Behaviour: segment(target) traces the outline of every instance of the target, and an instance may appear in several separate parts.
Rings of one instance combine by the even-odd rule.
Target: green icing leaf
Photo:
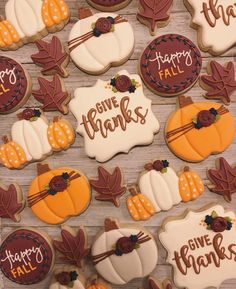
[[[193,118],[192,121],[194,124],[197,124],[197,118]]]
[[[115,94],[116,93],[119,91],[114,87],[113,86],[112,90]]]
[[[161,173],[166,173],[167,172],[167,168],[163,168],[161,171]]]
[[[213,219],[217,218],[218,216],[218,215],[214,210],[211,215]]]

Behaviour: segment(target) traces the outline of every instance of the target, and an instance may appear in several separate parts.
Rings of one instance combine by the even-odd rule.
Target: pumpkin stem
[[[139,192],[138,187],[133,187],[129,188],[129,191],[132,196],[134,196],[138,195]]]
[[[190,170],[189,166],[185,166],[183,170],[185,172],[189,172]]]
[[[78,19],[81,20],[89,17],[93,15],[92,11],[88,8],[79,7],[78,10]]]
[[[119,229],[119,228],[118,224],[116,220],[113,220],[109,218],[106,218],[104,223],[105,231],[106,232],[110,232],[108,231]]]
[[[9,137],[6,135],[5,134],[2,138],[3,143],[6,144],[10,141]]]
[[[147,163],[144,165],[144,169],[148,171],[152,170],[153,168],[153,163]]]
[[[6,18],[2,15],[0,15],[0,21],[4,21],[5,19]]]
[[[88,278],[87,285],[87,289],[91,286],[99,284],[98,283],[98,277],[95,273],[89,280]]]
[[[38,163],[37,166],[37,170],[38,176],[39,176],[50,171],[52,169],[50,169],[48,164],[46,164]]]
[[[59,121],[60,119],[60,117],[59,116],[55,116],[53,119],[53,121],[54,123]]]
[[[179,101],[179,107],[182,108],[191,104],[193,104],[192,98],[191,97],[187,97],[183,95],[181,97],[180,95],[178,99]]]

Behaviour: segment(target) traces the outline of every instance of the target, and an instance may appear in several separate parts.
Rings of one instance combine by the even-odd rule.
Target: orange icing
[[[10,46],[15,43],[19,42],[20,38],[18,33],[11,23],[10,22],[6,20],[2,20],[1,22],[0,20],[0,47],[2,47],[2,48]]]
[[[50,144],[54,151],[55,150],[60,150],[68,148],[74,141],[75,137],[75,134],[73,129],[69,122],[64,119],[58,119],[60,120],[54,122],[49,125],[48,130],[48,139]]]
[[[0,148],[0,159],[4,166],[8,168],[13,168],[18,169],[27,162],[26,156],[24,151],[21,146],[20,146],[16,143],[12,141],[9,142],[1,145]]]
[[[204,185],[201,179],[197,173],[193,171],[188,171],[180,174],[179,179],[179,190],[181,197],[184,202],[188,202],[189,201],[194,200],[200,196],[204,191]]]
[[[34,205],[31,208],[35,215],[41,220],[49,224],[58,224],[63,222],[71,216],[75,216],[81,214],[86,209],[89,204],[91,195],[89,182],[86,177],[79,172],[82,175],[79,178],[72,180],[66,190],[62,192],[58,192],[56,195],[52,196],[50,195],[45,198]],[[45,188],[49,183],[51,179],[55,176],[60,175],[65,172],[70,173],[73,169],[65,168],[59,168],[45,173],[35,178],[31,184],[29,191],[28,196],[31,196],[45,189]]]
[[[127,200],[127,207],[132,218],[137,221],[150,219],[151,216],[155,214],[155,210],[153,206],[147,197],[141,194],[137,194],[137,195],[130,197]]]
[[[169,147],[176,155],[185,160],[195,162],[199,162],[205,159],[211,154],[220,153],[224,151],[232,142],[234,137],[235,131],[235,125],[233,117],[231,113],[227,113],[223,115],[222,114],[220,120],[208,127],[204,127],[200,129],[193,129],[175,140],[175,141],[168,143],[167,139],[167,143]],[[171,131],[182,126],[191,122],[194,117],[202,110],[208,110],[212,108],[218,109],[222,105],[217,103],[211,102],[202,102],[188,105],[182,108],[177,109],[170,117],[168,121],[165,129],[166,133]]]
[[[52,26],[60,24],[61,22],[66,20],[68,19],[70,14],[68,5],[66,4],[64,0],[45,0],[43,1],[42,10],[42,14],[43,20],[47,28],[48,27],[52,27]]]

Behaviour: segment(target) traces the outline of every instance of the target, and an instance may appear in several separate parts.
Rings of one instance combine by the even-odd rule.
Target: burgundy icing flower
[[[34,110],[29,108],[28,108],[24,110],[23,110],[22,114],[22,118],[26,120],[29,120],[35,116]]]
[[[161,171],[164,167],[163,162],[161,160],[157,160],[155,161],[154,161],[153,165],[153,169],[157,171]]]
[[[62,272],[60,273],[55,276],[57,281],[62,285],[68,285],[71,281],[71,277],[69,272]]]
[[[124,92],[129,91],[129,89],[132,85],[132,83],[129,77],[125,75],[121,75],[116,78],[115,85],[116,89],[120,92]]]
[[[208,110],[203,110],[198,113],[197,118],[198,122],[203,126],[201,127],[208,127],[214,123],[215,121],[215,115],[213,114]]]
[[[102,17],[98,19],[95,24],[95,28],[100,31],[100,32],[104,34],[105,33],[106,33],[110,32],[112,25],[110,21],[106,18],[104,17]]]
[[[64,191],[67,187],[67,181],[61,176],[54,176],[51,180],[49,184],[49,188],[54,192],[60,192]]]
[[[135,242],[134,242],[128,237],[122,237],[119,239],[118,240],[116,244],[116,250],[122,254],[127,254],[131,252],[135,249]]]
[[[214,219],[213,220],[211,224],[211,229],[215,232],[222,232],[226,230],[228,226],[228,224],[226,220],[224,219],[226,218],[221,217],[217,217]]]

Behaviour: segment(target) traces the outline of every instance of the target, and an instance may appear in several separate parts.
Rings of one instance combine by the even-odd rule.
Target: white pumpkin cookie
[[[48,289],[70,289],[68,288],[77,289],[85,289],[85,278],[81,274],[76,267],[72,266],[65,266],[61,268],[54,271],[54,275],[52,279],[51,284]]]
[[[185,5],[191,14],[192,16],[192,24],[193,28],[197,29],[198,33],[198,42],[200,47],[203,51],[207,51],[214,55],[218,55],[222,54],[235,45],[236,41],[235,30],[236,32],[236,6],[234,0],[216,0],[218,1],[210,0],[184,0]]]
[[[158,251],[156,243],[154,239],[148,231],[143,228],[135,226],[121,225],[116,221],[109,219],[105,219],[105,230],[100,233],[96,238],[93,244],[91,252],[94,266],[100,275],[110,283],[119,285],[128,283],[130,281],[135,278],[145,277],[153,271],[157,263],[158,255]]]
[[[129,74],[126,70],[118,72],[116,76],[109,81],[98,80],[93,87],[80,87],[74,92],[75,97],[69,104],[70,109],[76,118],[78,122],[77,132],[85,137],[85,149],[88,156],[100,162],[104,162],[108,160],[118,153],[123,152],[128,153],[131,148],[138,145],[147,145],[152,143],[154,136],[159,130],[159,123],[151,109],[151,100],[147,99],[144,94],[141,80],[139,76],[135,74]]]
[[[101,74],[108,70],[112,66],[117,66],[122,64],[128,60],[133,52],[134,46],[134,35],[132,27],[124,17],[111,13],[99,13],[92,15],[91,10],[81,8],[79,11],[79,20],[73,27],[70,33],[68,45],[69,47],[70,55],[75,64],[82,70],[90,74],[94,74],[96,75]]]
[[[173,266],[173,272],[175,285],[179,288],[194,289],[219,288],[223,281],[236,277],[235,267],[236,245],[236,240],[235,213],[231,211],[227,211],[220,205],[209,205],[197,211],[190,210],[186,210],[184,214],[180,216],[173,216],[164,220],[159,236],[160,241],[168,253],[167,262]]]

